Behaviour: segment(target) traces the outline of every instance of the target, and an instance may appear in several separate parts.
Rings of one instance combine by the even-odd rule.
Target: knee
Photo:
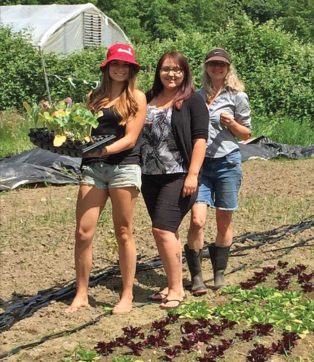
[[[167,234],[168,232],[164,230],[156,228],[153,227],[152,229],[152,233],[156,242],[162,242],[166,240],[167,238]]]
[[[82,245],[86,245],[87,246],[92,243],[93,236],[94,236],[92,231],[86,230],[82,228],[77,228],[75,234],[75,238],[76,242]]]
[[[199,230],[204,228],[206,221],[206,217],[199,216],[193,215],[192,214],[190,225],[191,228],[195,230]]]
[[[217,223],[217,230],[219,234],[226,234],[233,229],[232,228],[231,222],[224,220],[218,220]]]
[[[133,236],[132,227],[130,226],[122,226],[117,228],[116,227],[115,235],[116,233],[116,238],[119,244],[123,244],[122,245],[127,243],[131,240]]]

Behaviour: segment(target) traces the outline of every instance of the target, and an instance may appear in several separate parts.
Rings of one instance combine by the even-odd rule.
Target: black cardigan
[[[181,109],[177,109],[175,106],[173,107],[171,120],[173,132],[176,144],[182,156],[187,168],[189,168],[193,149],[193,141],[196,139],[208,139],[209,115],[207,108],[204,101],[200,95],[194,92],[192,96],[183,102]],[[152,98],[149,94],[146,94],[148,104]]]

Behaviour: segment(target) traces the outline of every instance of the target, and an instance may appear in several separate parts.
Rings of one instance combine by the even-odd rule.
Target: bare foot
[[[76,296],[69,307],[64,311],[67,313],[73,313],[79,310],[79,309],[89,307],[88,298],[89,297],[82,297]]]
[[[112,313],[113,314],[117,315],[118,314],[124,314],[129,313],[132,309],[132,300],[123,300],[123,299],[113,308]]]
[[[171,293],[171,296],[169,293],[167,298],[163,300],[164,301],[160,304],[160,308],[164,309],[175,308],[179,306],[181,306],[180,305],[186,297],[187,296],[183,293],[182,293],[179,295],[177,295],[173,293]]]
[[[179,307],[183,300],[184,299],[170,299],[166,298],[163,303],[160,304],[160,308],[165,309],[175,308]]]

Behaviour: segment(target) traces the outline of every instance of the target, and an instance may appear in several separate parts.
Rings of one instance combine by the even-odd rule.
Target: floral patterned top
[[[180,173],[187,173],[181,154],[178,149],[176,144],[171,125],[172,107],[166,109],[162,109],[149,105],[148,104],[146,119],[142,135],[141,153],[142,161],[142,173],[148,175],[154,175]]]

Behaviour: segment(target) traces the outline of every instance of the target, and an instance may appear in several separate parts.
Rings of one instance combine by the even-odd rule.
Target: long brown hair
[[[192,81],[192,76],[187,59],[182,53],[175,51],[171,51],[163,54],[159,60],[156,68],[154,81],[151,89],[148,93],[148,97],[152,99],[160,94],[164,87],[161,81],[160,76],[160,71],[163,64],[166,59],[170,59],[177,63],[180,67],[184,73],[184,77],[182,82],[173,100],[173,103],[177,109],[180,109],[184,100],[188,99],[193,93],[194,89]]]
[[[129,78],[125,83],[122,91],[117,102],[113,106],[114,111],[121,116],[120,124],[124,125],[131,119],[135,116],[138,110],[138,105],[134,97],[134,93],[136,77],[138,71],[136,67],[131,64],[129,66]],[[110,94],[112,85],[112,81],[109,75],[109,70],[110,62],[103,70],[103,75],[100,84],[88,95],[87,104],[89,108],[95,113],[106,107],[110,100]]]

